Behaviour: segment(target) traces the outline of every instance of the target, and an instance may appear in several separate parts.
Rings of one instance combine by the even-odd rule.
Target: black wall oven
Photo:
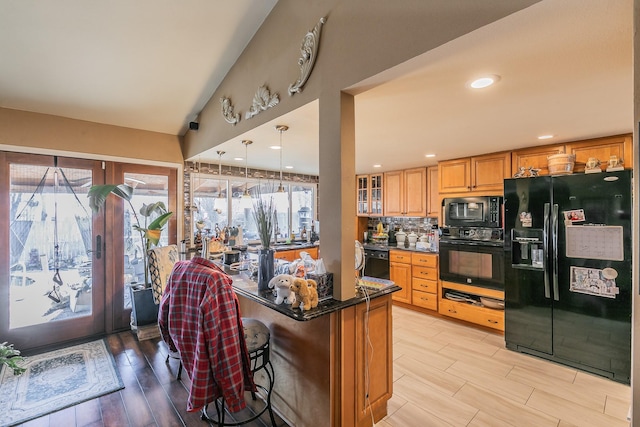
[[[365,262],[364,275],[366,276],[379,278],[388,280],[390,278],[389,267],[389,256],[388,249],[365,247]]]
[[[491,229],[453,228],[443,230],[443,235],[440,240],[439,247],[440,279],[445,281],[504,291],[505,274],[504,259],[504,243],[502,229]]]

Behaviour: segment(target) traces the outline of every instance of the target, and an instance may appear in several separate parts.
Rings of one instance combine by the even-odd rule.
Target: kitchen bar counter
[[[257,283],[249,279],[245,273],[240,274],[230,274],[234,281],[233,286],[236,293],[237,294],[250,299],[262,305],[278,312],[297,321],[306,321],[335,312],[366,301],[367,295],[361,290],[356,293],[356,297],[345,301],[340,301],[330,298],[319,302],[318,306],[307,311],[303,311],[298,308],[292,308],[287,304],[275,304],[276,297],[273,293],[271,289],[264,291],[259,291]],[[368,290],[368,297],[372,299],[385,295],[390,294],[401,289],[400,287],[394,285],[382,290]]]
[[[271,333],[270,346],[270,356],[275,372],[275,382],[272,401],[275,410],[288,424],[301,427],[322,426],[343,426],[370,427],[387,415],[387,402],[392,396],[392,307],[391,294],[401,288],[393,286],[380,291],[371,291],[369,299],[362,293],[346,301],[330,299],[320,302],[319,307],[304,312],[285,304],[275,304],[275,298],[271,291],[258,291],[257,284],[244,272],[235,271],[225,268],[234,281],[233,286],[239,300],[242,317],[258,319],[268,327]],[[364,389],[368,389],[368,399],[363,399]],[[256,381],[261,384],[265,379],[257,376]]]

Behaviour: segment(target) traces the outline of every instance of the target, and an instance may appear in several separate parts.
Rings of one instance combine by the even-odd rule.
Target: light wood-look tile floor
[[[503,335],[485,331],[460,323],[394,306],[393,311],[394,364],[393,377],[393,396],[388,405],[388,415],[376,427],[414,427],[449,426],[492,427],[515,426],[548,427],[603,427],[630,426],[626,420],[631,398],[630,387],[607,379],[537,358],[510,351],[505,348]]]

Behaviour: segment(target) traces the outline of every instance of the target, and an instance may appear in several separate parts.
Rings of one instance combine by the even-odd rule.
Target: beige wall
[[[181,165],[183,161],[179,137],[177,136],[71,119],[50,115],[0,108],[0,149],[11,149],[29,152],[44,153],[48,152],[86,158],[108,160],[117,160],[162,165]]]
[[[336,97],[335,91],[343,90],[445,43],[537,2],[540,0],[485,0],[481,1],[459,0],[401,0],[397,2],[385,0],[308,0],[302,5],[299,0],[280,0],[270,14],[202,111],[199,118],[200,126],[198,132],[188,132],[185,138],[185,158],[193,157],[206,149],[213,147],[283,114],[324,96]],[[302,38],[323,16],[328,18],[322,30],[320,49],[313,73],[300,94],[288,96],[287,89],[299,76],[298,60]],[[221,114],[220,98],[224,96],[231,98],[237,112],[246,112],[249,108],[256,90],[264,84],[280,95],[280,104],[234,126],[225,122]],[[433,14],[434,9],[450,11],[446,14]]]
[[[200,130],[185,134],[184,149],[185,158],[191,158],[205,150],[216,146],[283,114],[315,100],[319,100],[320,145],[319,166],[321,184],[319,188],[322,254],[327,270],[334,273],[334,298],[344,300],[353,297],[355,293],[353,280],[355,196],[355,168],[354,107],[353,97],[340,92],[350,88],[352,94],[361,89],[352,87],[361,82],[458,37],[537,2],[537,0],[449,0],[445,2],[438,0],[320,0],[301,2],[297,0],[280,0],[214,94],[199,116]],[[301,94],[288,96],[287,88],[299,77],[298,61],[302,38],[322,17],[328,18],[323,27],[317,63]],[[236,113],[249,111],[255,91],[265,83],[271,92],[280,94],[280,104],[249,119],[244,118],[235,126],[228,124],[222,116],[220,102],[221,97],[230,97]],[[433,10],[445,11],[434,15]]]

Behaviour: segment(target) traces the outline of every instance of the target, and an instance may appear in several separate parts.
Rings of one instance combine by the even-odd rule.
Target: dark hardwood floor
[[[21,424],[26,427],[110,426],[208,426],[207,421],[202,421],[200,411],[191,413],[186,411],[186,404],[190,382],[184,371],[180,381],[176,379],[178,360],[172,358],[166,363],[167,350],[165,344],[158,338],[139,341],[133,333],[126,331],[106,337],[125,387],[121,390],[59,411]],[[264,413],[259,419],[245,425],[251,427],[261,427],[270,425],[268,413]],[[276,415],[277,427],[287,427],[288,425]],[[227,414],[224,422],[233,422],[232,414]],[[234,414],[238,416],[252,414],[248,408],[244,413]],[[215,407],[210,405],[210,413],[215,414]],[[263,404],[259,399],[257,405]]]

